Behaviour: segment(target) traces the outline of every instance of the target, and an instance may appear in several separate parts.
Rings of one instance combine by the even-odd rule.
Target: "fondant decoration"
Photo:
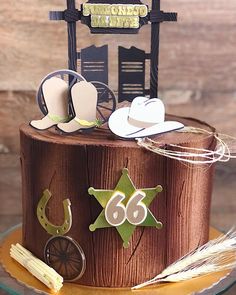
[[[137,225],[141,225],[145,220],[147,216],[147,208],[142,201],[146,196],[145,192],[140,191],[136,191],[130,198],[127,203],[126,208],[122,203],[126,198],[125,194],[116,190],[108,202],[105,209],[105,217],[107,222],[112,226],[118,226],[122,224],[127,220],[130,224]]]
[[[40,120],[35,120],[30,122],[30,125],[35,128],[40,130],[44,130],[49,128],[61,122],[66,122],[69,120],[68,107],[68,87],[66,82],[59,78],[53,77],[44,82],[42,89],[46,107],[48,112],[44,118]]]
[[[130,22],[122,28],[112,28],[108,27],[104,28],[101,27],[93,28],[91,24],[91,16],[83,16],[83,5],[80,11],[76,7],[75,0],[71,0],[67,2],[67,9],[63,11],[54,11],[50,12],[50,19],[55,21],[62,20],[67,21],[68,31],[68,40],[70,40],[68,47],[69,65],[69,69],[77,72],[77,61],[80,56],[77,53],[78,51],[76,47],[77,42],[76,23],[79,21],[89,27],[92,33],[117,34],[131,34],[138,33],[141,26],[151,24],[151,31],[150,74],[150,89],[149,94],[151,98],[158,97],[158,85],[159,41],[160,23],[167,21],[177,21],[177,13],[166,13],[161,10],[160,0],[152,0],[152,7],[150,8],[146,17],[140,17],[139,22],[139,28],[129,28]],[[107,0],[106,3],[95,0],[90,0],[83,4],[105,4],[109,6],[109,9],[115,4],[113,0]],[[136,5],[145,5],[139,0],[131,0],[127,2],[122,1],[122,6],[124,4],[131,5],[133,10]],[[99,21],[104,23],[104,16],[101,21],[99,18]],[[134,79],[134,87],[136,83]],[[127,19],[127,16],[123,17]]]
[[[105,67],[104,52],[97,48],[92,46],[88,48],[77,55],[83,55],[83,62],[81,66],[83,74],[86,73],[86,77],[90,80],[88,81],[94,80],[91,82],[97,90],[98,94],[97,105],[97,119],[103,123],[107,122],[111,114],[115,111],[116,107],[116,97],[114,93],[103,81],[106,80],[103,76],[106,75],[104,67]],[[85,81],[85,77],[71,70],[67,70],[63,69],[51,73],[46,76],[42,81],[39,87],[37,94],[37,99],[39,107],[41,111],[44,115],[48,114],[47,106],[46,106],[43,94],[43,86],[46,81],[52,78],[59,77],[67,82],[68,93],[67,106],[70,115],[70,119],[76,116],[74,109],[70,93],[71,89],[76,82]],[[99,58],[95,56],[95,52],[96,53],[102,56]],[[95,81],[99,76],[101,74],[100,81]]]
[[[145,198],[147,194],[141,191],[136,191],[131,197],[128,202],[126,206],[126,217],[130,224],[136,225],[140,225],[146,220],[147,216],[147,209],[146,205],[142,202]]]
[[[61,226],[57,226],[51,223],[46,216],[46,207],[48,202],[52,196],[50,190],[45,190],[42,197],[39,202],[37,208],[37,216],[40,223],[45,230],[53,237],[47,241],[44,250],[44,254],[45,262],[59,273],[63,277],[65,281],[73,281],[79,279],[84,274],[86,267],[86,260],[85,255],[82,248],[75,240],[70,237],[64,236],[70,230],[72,225],[72,221],[71,204],[69,199],[65,199],[63,202],[64,212],[64,222]]]
[[[61,123],[57,125],[58,129],[66,133],[73,133],[79,130],[83,129],[87,129],[95,127],[99,127],[101,123],[97,120],[96,115],[96,111],[98,96],[97,91],[94,85],[87,82],[84,81],[77,83],[72,87],[71,91],[71,95],[75,116],[70,122],[66,123]]]
[[[105,208],[105,218],[108,223],[112,226],[118,226],[124,223],[127,218],[126,215],[126,208],[123,204],[122,201],[124,201],[126,197],[124,193],[117,191],[116,190],[108,202]]]
[[[59,275],[56,271],[43,262],[37,258],[29,251],[19,244],[18,243],[15,245],[11,245],[10,252],[10,256],[23,266],[25,268],[35,277],[43,283],[50,289],[51,289],[56,292],[58,292],[63,286],[63,277]]]
[[[129,139],[145,137],[153,135],[158,134],[164,133],[183,128],[184,126],[182,123],[174,121],[165,121],[165,108],[163,102],[159,99],[155,98],[153,99],[149,99],[145,97],[137,97],[132,101],[131,107],[127,107],[119,109],[113,113],[109,119],[109,127],[112,132],[120,137]]]
[[[53,237],[48,240],[47,244],[45,245],[44,254],[45,259],[46,263],[52,267],[60,273],[65,281],[69,281],[71,282],[77,280],[82,277],[85,271],[86,267],[86,261],[84,252],[80,245],[70,237]]]
[[[151,285],[163,282],[179,282],[188,280],[212,273],[232,269],[236,267],[236,231],[230,230],[228,233],[208,242],[204,245],[191,252],[178,260],[169,266],[160,274],[153,278],[153,279],[133,287],[132,289],[139,289]]]
[[[37,216],[40,223],[45,230],[51,235],[56,236],[60,236],[65,234],[68,233],[72,225],[72,221],[71,204],[69,199],[65,199],[63,202],[64,212],[64,221],[62,225],[61,226],[57,226],[51,223],[48,219],[46,215],[46,207],[49,201],[52,196],[51,192],[49,190],[45,190],[42,197],[39,202],[37,208]]]
[[[73,115],[70,103],[72,102],[68,101],[69,95],[69,89],[73,86],[75,82],[84,81],[85,81],[85,78],[81,75],[74,71],[65,69],[61,69],[63,70],[58,70],[50,73],[46,76],[43,79],[40,84],[37,94],[37,101],[40,109],[43,114],[46,115],[48,114],[48,110],[45,101],[43,91],[44,84],[49,80],[53,78],[61,78],[66,84],[67,90],[66,88],[67,93],[66,102],[67,102],[66,107],[67,112],[69,111],[71,116]],[[56,102],[54,103],[57,103],[57,99]],[[68,106],[69,103],[69,108]]]
[[[129,176],[128,169],[124,168],[122,172],[122,175],[117,184],[114,190],[105,190],[90,188],[88,189],[89,194],[94,196],[103,208],[102,211],[94,223],[89,226],[90,232],[100,228],[105,228],[115,226],[123,241],[123,247],[129,247],[129,241],[137,225],[142,226],[148,226],[155,227],[160,229],[162,227],[162,223],[156,220],[156,219],[148,208],[156,195],[162,191],[162,187],[159,185],[154,188],[141,189],[137,190]]]

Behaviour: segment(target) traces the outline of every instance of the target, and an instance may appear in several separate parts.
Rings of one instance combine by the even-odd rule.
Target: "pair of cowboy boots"
[[[96,89],[94,85],[88,82],[84,81],[79,82],[74,85],[71,89],[71,94],[72,102],[75,114],[75,118],[70,119],[69,115],[68,98],[68,85],[64,80],[54,77],[44,82],[42,88],[43,94],[48,113],[45,117],[40,120],[35,120],[30,122],[31,126],[39,130],[45,130],[55,126],[61,131],[67,133],[73,133],[82,129],[89,129],[97,126],[96,111],[97,106],[98,94]]]

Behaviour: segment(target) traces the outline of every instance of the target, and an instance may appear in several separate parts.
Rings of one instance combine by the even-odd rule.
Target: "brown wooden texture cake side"
[[[49,202],[47,210],[47,217],[54,224],[61,224],[64,219],[62,203],[64,199],[69,198],[72,205],[73,222],[71,230],[67,234],[79,243],[85,252],[87,263],[85,275],[77,282],[85,285],[105,287],[128,287],[139,283],[151,278],[160,272],[169,264],[187,252],[208,241],[210,200],[211,196],[213,166],[196,168],[155,154],[140,148],[134,141],[124,141],[114,139],[108,130],[98,130],[89,135],[68,136],[63,137],[52,131],[39,132],[28,126],[24,125],[20,128],[21,140],[21,153],[23,189],[23,237],[24,245],[36,255],[42,259],[45,244],[51,236],[43,229],[37,219],[36,208],[44,190],[48,188],[52,192],[53,196]],[[155,217],[163,223],[163,229],[137,227],[131,239],[129,248],[123,248],[123,243],[115,228],[99,229],[94,232],[89,232],[89,225],[93,223],[103,209],[96,200],[86,192],[90,186],[100,189],[114,189],[121,175],[123,167],[127,167],[136,188],[143,188],[154,187],[161,183],[164,189],[154,200],[150,207]],[[174,132],[159,137],[160,142],[169,142],[182,143],[189,146],[208,148],[214,148],[214,136],[192,135],[181,135]],[[207,125],[191,120],[182,120],[187,124],[209,129]]]

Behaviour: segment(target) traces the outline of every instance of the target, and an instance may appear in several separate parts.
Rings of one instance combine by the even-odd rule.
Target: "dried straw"
[[[37,258],[29,251],[19,244],[15,244],[17,245],[11,245],[10,254],[10,256],[14,259],[24,267],[34,276],[43,283],[49,288],[57,292],[62,288],[63,284],[63,279],[55,270],[51,268],[46,264]]]
[[[148,138],[141,139],[137,139],[137,144],[142,147],[159,155],[164,156],[168,158],[191,164],[212,164],[218,162],[227,162],[231,159],[236,157],[236,156],[232,154],[236,152],[236,138],[223,134],[217,134],[200,128],[190,127],[185,127],[177,132],[184,133],[192,133],[209,135],[213,135],[217,143],[215,151],[199,148],[193,148],[185,146],[173,144],[169,144],[167,148],[165,146],[165,149],[161,147],[161,143]]]

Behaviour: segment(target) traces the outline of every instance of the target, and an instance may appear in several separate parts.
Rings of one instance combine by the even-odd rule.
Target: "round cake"
[[[62,136],[54,129],[41,132],[26,125],[20,127],[21,145],[23,218],[23,245],[41,259],[45,259],[52,234],[43,227],[37,212],[45,208],[45,218],[56,228],[63,224],[68,230],[64,236],[58,229],[55,235],[56,241],[55,254],[62,247],[71,247],[59,243],[64,238],[75,243],[77,250],[82,252],[81,261],[74,259],[74,264],[63,264],[64,258],[60,257],[61,266],[68,275],[68,279],[82,285],[102,287],[130,287],[152,278],[177,259],[206,242],[209,234],[209,217],[212,187],[213,165],[191,165],[159,155],[144,149],[137,145],[136,141],[121,140],[112,135],[106,126],[95,130],[89,134],[83,134]],[[125,248],[117,227],[108,227],[91,230],[91,226],[102,212],[103,208],[96,198],[91,195],[91,190],[114,190],[125,169],[137,190],[162,187],[148,208],[154,217],[163,224],[162,228],[139,226],[134,227],[128,243]],[[214,129],[205,123],[200,121],[167,115],[167,119],[177,120],[188,126],[198,127],[213,132],[208,134],[172,132],[154,137],[162,147],[167,147],[170,143],[189,147],[215,150]],[[45,190],[51,193],[51,198],[41,209],[39,205]],[[71,214],[71,225],[65,216],[65,199],[69,199]],[[78,270],[80,276],[76,278],[72,274]],[[72,261],[74,256],[71,249]]]

